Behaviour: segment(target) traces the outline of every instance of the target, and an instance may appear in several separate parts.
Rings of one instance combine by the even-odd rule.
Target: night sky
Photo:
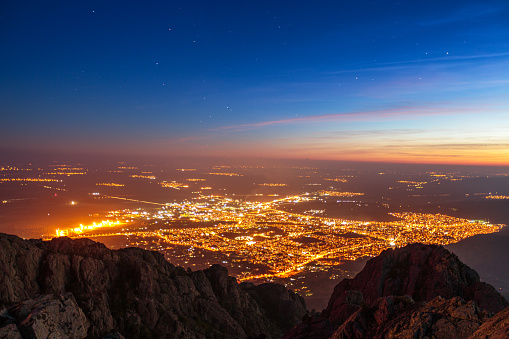
[[[458,1],[443,0],[357,1],[5,1],[0,7],[0,148],[12,151],[39,151],[139,155],[247,156],[275,158],[359,160],[364,161],[509,165],[509,4],[508,0]]]

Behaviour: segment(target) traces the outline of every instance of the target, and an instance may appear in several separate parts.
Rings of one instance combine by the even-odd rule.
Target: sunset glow
[[[481,165],[509,165],[509,22],[509,7],[505,1],[376,2],[326,1],[319,6],[306,2],[209,3],[205,1],[156,3],[144,10],[123,3],[93,2],[52,5],[35,3],[30,6],[14,3],[6,8],[0,28],[4,33],[0,45],[9,52],[1,55],[0,72],[2,76],[0,101],[4,116],[0,125],[0,151],[63,154],[154,156],[212,156],[360,161],[375,162]],[[150,179],[152,175],[140,174],[140,178]],[[60,175],[84,174],[74,171]]]

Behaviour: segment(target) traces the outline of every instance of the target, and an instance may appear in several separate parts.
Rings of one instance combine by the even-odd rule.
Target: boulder
[[[13,306],[9,310],[18,321],[18,328],[24,338],[34,338],[38,339],[55,338],[83,338],[87,336],[87,331],[90,325],[85,315],[76,302],[72,293],[66,293],[55,295],[42,295],[35,298],[24,301]]]

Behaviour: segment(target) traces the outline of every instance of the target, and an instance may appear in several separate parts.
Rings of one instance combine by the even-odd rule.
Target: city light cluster
[[[487,198],[485,199],[505,200],[509,199],[509,196],[501,195],[489,195],[485,197]]]
[[[80,224],[80,226],[75,228],[69,229],[64,230],[56,229],[55,234],[56,232],[57,237],[68,236],[77,236],[87,231],[92,231],[106,227],[111,227],[118,226],[124,224],[118,220],[114,221],[108,220],[104,220],[98,223],[94,222],[90,225],[86,225]]]
[[[131,178],[137,178],[148,179],[155,180],[156,178],[155,176],[147,175],[130,175]]]
[[[185,184],[181,183],[173,182],[162,182],[160,183],[161,187],[169,188],[173,188],[178,190],[181,188],[188,188],[189,186]]]
[[[237,275],[242,280],[276,277],[288,277],[301,271],[305,266],[317,261],[323,264],[325,259],[336,263],[345,260],[354,260],[361,257],[378,255],[383,249],[402,246],[415,242],[444,245],[456,242],[473,235],[497,232],[502,226],[480,221],[462,219],[441,214],[405,213],[392,213],[398,220],[390,222],[346,220],[321,216],[320,210],[310,210],[314,213],[291,213],[280,209],[282,205],[299,203],[318,199],[322,193],[291,196],[264,203],[235,200],[231,198],[212,196],[202,196],[198,199],[164,204],[155,211],[133,210],[111,211],[109,216],[131,225],[128,229],[119,227],[112,229],[120,223],[102,223],[66,230],[57,230],[57,235],[94,237],[118,235],[126,235],[137,236],[134,246],[143,245],[143,239],[158,239],[159,246],[158,250],[168,250],[175,246],[181,246],[190,248],[235,255],[252,264],[266,267],[265,272],[258,274],[247,270]],[[193,227],[160,227],[159,224],[169,222],[186,225],[189,221],[195,223]],[[112,230],[104,230],[105,226]],[[136,227],[132,225],[146,225]]]
[[[62,181],[57,179],[41,178],[0,178],[0,181],[7,182],[62,182]]]
[[[364,195],[364,193],[348,192],[343,192],[326,190],[323,190],[319,191],[319,194],[323,196],[328,196],[345,197],[360,196]]]
[[[116,187],[122,187],[126,186],[124,184],[112,183],[96,183],[97,186],[101,186]]]
[[[209,173],[205,173],[209,175],[227,176],[233,177],[234,176],[243,176],[242,174],[234,173],[230,173],[216,172],[213,172]]]

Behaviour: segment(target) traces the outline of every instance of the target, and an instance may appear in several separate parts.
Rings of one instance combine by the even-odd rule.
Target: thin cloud
[[[426,130],[418,129],[392,129],[388,130],[371,130],[349,131],[335,131],[315,132],[315,134],[319,133],[321,135],[312,138],[319,139],[332,140],[343,139],[347,139],[353,137],[362,136],[360,137],[371,136],[398,135],[419,134],[426,133]]]
[[[504,11],[507,7],[507,5],[499,6],[491,6],[483,4],[476,5],[465,6],[456,12],[442,18],[433,20],[419,22],[421,26],[438,26],[451,24],[459,22],[471,22],[478,18],[500,13]]]
[[[495,58],[509,56],[509,52],[502,53],[479,54],[475,55],[465,55],[459,56],[451,55],[439,57],[423,59],[414,60],[410,61],[405,61],[390,63],[386,63],[386,65],[404,64],[421,63],[425,62],[444,61],[454,61],[467,60],[478,59]]]
[[[346,113],[339,113],[311,116],[300,117],[287,119],[263,121],[255,123],[224,126],[210,130],[217,131],[242,131],[274,125],[280,125],[304,123],[335,121],[371,121],[383,118],[391,117],[404,116],[439,115],[448,114],[446,115],[458,114],[462,114],[470,112],[477,112],[480,110],[473,108],[457,108],[453,109],[449,108],[427,108],[405,107],[403,108],[398,108],[366,112]]]
[[[453,143],[449,144],[445,143],[443,144],[430,144],[425,146],[416,144],[417,145],[388,145],[385,147],[398,148],[422,148],[426,147],[427,148],[447,150],[472,150],[476,149],[480,150],[487,149],[509,149],[509,143]]]
[[[411,65],[420,64],[439,62],[451,62],[467,60],[471,60],[484,59],[505,57],[509,56],[509,52],[505,52],[503,53],[491,53],[487,54],[467,55],[450,55],[438,57],[399,61],[383,63],[379,63],[378,67],[359,68],[342,70],[328,72],[328,74],[347,74],[351,73],[372,72],[384,71],[393,70],[402,70],[411,67]]]

